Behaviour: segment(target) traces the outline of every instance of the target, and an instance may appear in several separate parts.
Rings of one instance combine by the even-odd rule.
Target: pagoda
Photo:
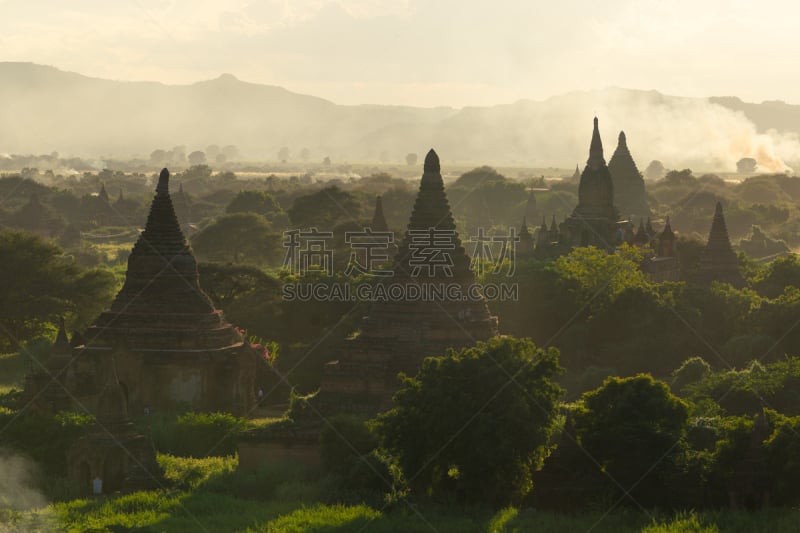
[[[64,409],[86,406],[96,411],[103,387],[113,380],[124,391],[127,411],[136,413],[183,408],[208,411],[246,412],[254,403],[254,378],[257,355],[238,329],[228,323],[200,287],[196,261],[180,229],[169,194],[169,172],[165,168],[161,173],[145,227],[129,256],[125,282],[109,309],[101,314],[87,330],[78,336],[83,341],[71,348],[71,354],[59,354],[59,364],[67,367],[51,377],[69,391],[72,404],[57,406]],[[64,351],[64,341],[59,332],[58,349]]]
[[[614,204],[623,213],[630,213],[640,217],[646,217],[650,215],[650,211],[647,200],[644,180],[637,167],[628,148],[625,133],[621,131],[618,138],[618,145],[608,164],[608,169],[613,181],[614,191]]]
[[[722,202],[717,202],[707,244],[700,257],[700,261],[696,279],[700,283],[708,284],[714,281],[718,281],[728,283],[739,289],[746,284],[739,270],[738,259],[731,246],[723,213]]]
[[[572,214],[564,221],[561,241],[570,246],[594,246],[611,251],[614,247],[617,239],[617,227],[618,213],[614,205],[614,188],[611,176],[603,155],[603,148],[598,127],[598,120],[595,116],[589,156],[587,163],[580,177],[579,188],[579,202]]]
[[[665,225],[662,231],[655,241],[655,254],[644,258],[642,265],[642,270],[655,282],[676,281],[680,281],[680,264],[677,252],[675,235],[671,227],[669,217],[667,217]],[[648,220],[648,226],[652,228],[650,221]]]
[[[483,297],[464,300],[435,293],[456,285],[464,295],[477,281],[470,267],[470,259],[460,241],[446,196],[437,154],[431,149],[426,157],[419,190],[404,237],[400,243],[392,267],[394,273],[381,284],[385,288],[391,287],[398,292],[386,298],[375,298],[367,317],[362,321],[360,331],[344,343],[337,360],[326,365],[316,403],[322,412],[347,411],[372,413],[391,406],[391,397],[400,385],[397,373],[415,375],[425,357],[443,355],[449,348],[460,349],[497,335],[497,319],[489,314],[486,301]],[[415,296],[421,291],[428,291],[428,297]]]

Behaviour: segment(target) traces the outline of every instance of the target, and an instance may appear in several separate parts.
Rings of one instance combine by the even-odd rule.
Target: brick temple
[[[101,314],[90,327],[69,344],[62,326],[47,370],[29,375],[26,397],[34,399],[37,408],[47,411],[88,409],[97,413],[99,398],[108,383],[113,382],[123,391],[126,412],[141,414],[147,411],[183,409],[245,413],[254,405],[254,379],[257,354],[234,326],[229,323],[200,288],[196,261],[179,226],[169,192],[169,172],[165,168],[161,173],[146,224],[129,257],[125,283],[109,309]]]
[[[326,365],[316,401],[322,410],[328,412],[342,410],[366,412],[391,406],[391,395],[401,386],[396,376],[400,372],[415,375],[425,357],[444,354],[449,348],[460,349],[492,337],[498,333],[496,317],[490,316],[486,301],[482,298],[469,301],[449,298],[433,301],[421,301],[400,298],[374,302],[356,335],[346,341],[337,360]],[[475,274],[470,269],[470,260],[459,238],[447,199],[437,154],[431,149],[426,157],[419,190],[408,225],[392,266],[394,274],[382,282],[405,288],[457,285],[465,295],[476,282]],[[419,244],[422,240],[430,246],[423,251]],[[424,259],[432,259],[428,264]]]

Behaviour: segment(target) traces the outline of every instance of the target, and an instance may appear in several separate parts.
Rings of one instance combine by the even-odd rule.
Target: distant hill
[[[774,102],[747,104],[735,98],[681,98],[659,93],[615,88],[571,93],[540,101],[525,100],[491,107],[437,108],[365,105],[345,107],[317,97],[293,93],[280,87],[244,82],[228,74],[189,85],[167,85],[155,82],[124,82],[97,79],[32,63],[0,63],[0,153],[58,153],[92,157],[148,157],[151,151],[182,145],[190,152],[211,145],[236,145],[246,159],[273,160],[282,146],[290,148],[290,158],[297,158],[304,147],[315,162],[328,155],[338,160],[401,160],[409,152],[422,154],[433,145],[446,161],[567,167],[585,161],[594,113],[599,116],[608,159],[616,145],[618,131],[625,129],[631,151],[642,169],[652,159],[660,159],[670,168],[734,170],[739,157],[755,156],[764,170],[785,170],[800,149],[788,134],[800,133],[800,107]]]

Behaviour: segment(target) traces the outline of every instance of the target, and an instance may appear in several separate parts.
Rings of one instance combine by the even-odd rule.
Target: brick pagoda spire
[[[723,213],[722,202],[717,202],[707,244],[701,255],[697,280],[702,283],[709,283],[714,280],[728,283],[736,287],[742,287],[745,283],[739,271],[738,259],[731,246]]]
[[[646,217],[650,215],[650,211],[647,201],[644,181],[628,148],[625,133],[621,131],[618,138],[618,145],[608,164],[608,169],[613,180],[614,192],[614,204],[622,213],[630,213],[640,217]]]
[[[66,381],[82,384],[71,393],[84,405],[96,406],[103,386],[116,379],[125,392],[130,412],[142,413],[144,408],[171,409],[183,405],[194,409],[245,412],[254,401],[253,384],[256,354],[236,328],[227,322],[200,287],[196,261],[180,229],[169,194],[169,172],[164,168],[160,176],[145,228],[129,256],[125,283],[112,304],[81,336],[86,342],[74,349],[75,356]]]
[[[616,242],[616,229],[618,213],[614,205],[614,189],[613,182],[604,158],[602,142],[600,137],[597,118],[595,116],[593,131],[587,163],[581,175],[579,185],[579,202],[572,214],[564,223],[566,231],[566,244],[573,246],[587,246],[592,245],[608,250],[613,249]]]
[[[404,238],[400,244],[393,266],[394,275],[384,280],[383,287],[399,287],[404,294],[374,301],[368,316],[362,321],[360,333],[341,348],[339,360],[326,365],[318,401],[324,411],[348,410],[373,412],[391,406],[391,397],[398,387],[397,372],[416,374],[424,357],[442,355],[449,348],[459,349],[497,335],[497,319],[489,314],[486,301],[482,298],[472,301],[445,297],[426,300],[410,296],[411,290],[442,290],[449,285],[457,285],[464,295],[476,281],[474,273],[470,270],[470,260],[459,238],[446,196],[437,154],[432,150],[426,156],[420,187]]]

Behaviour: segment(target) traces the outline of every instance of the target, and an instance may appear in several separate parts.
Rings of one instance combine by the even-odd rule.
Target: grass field
[[[768,532],[797,531],[800,518],[799,510],[766,510],[755,513],[723,511],[681,513],[673,516],[620,510],[607,514],[600,510],[574,515],[562,515],[528,509],[507,508],[499,511],[484,508],[426,505],[419,506],[397,501],[391,505],[336,502],[349,499],[337,491],[334,480],[294,465],[281,465],[253,473],[236,471],[236,457],[215,457],[196,459],[159,455],[159,462],[164,468],[170,488],[95,498],[78,498],[27,511],[3,511],[0,503],[0,531],[38,531],[243,532],[453,532],[619,532],[676,533],[701,532]]]

